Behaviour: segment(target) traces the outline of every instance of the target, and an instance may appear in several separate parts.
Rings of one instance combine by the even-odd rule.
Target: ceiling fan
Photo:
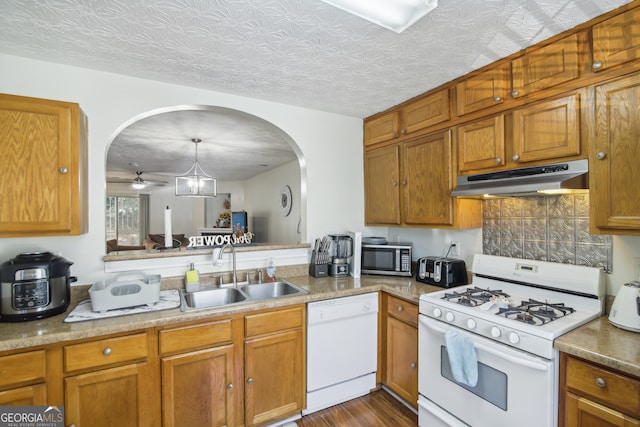
[[[169,183],[167,181],[153,180],[142,179],[142,171],[136,171],[136,177],[133,179],[129,178],[117,177],[118,176],[107,177],[107,183],[130,183],[134,189],[142,189],[148,186],[165,186]]]

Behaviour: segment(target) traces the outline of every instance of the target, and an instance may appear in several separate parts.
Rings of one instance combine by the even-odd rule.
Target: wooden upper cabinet
[[[460,116],[502,103],[506,98],[509,88],[509,63],[502,63],[497,66],[472,75],[456,85],[456,97],[457,115]]]
[[[380,224],[399,225],[401,221],[400,214],[400,188],[399,184],[400,168],[400,149],[398,144],[393,146],[365,152],[364,161],[365,206],[365,224]]]
[[[458,172],[465,172],[499,167],[505,165],[505,138],[504,115],[499,115],[460,126],[457,128],[458,166]]]
[[[540,160],[548,160],[566,157],[577,156],[581,155],[580,136],[580,116],[582,92],[578,92],[568,96],[558,99],[542,102],[513,111],[513,146],[514,152],[512,156],[513,161],[522,163]]]
[[[403,177],[401,181],[403,194],[404,220],[405,224],[430,225],[453,225],[453,200],[451,196],[451,191],[453,187],[452,164],[451,155],[452,151],[450,131],[447,131],[420,138],[416,141],[404,143],[402,150]]]
[[[558,41],[530,52],[512,61],[512,97],[516,98],[578,78],[580,73],[579,53],[580,49],[578,34],[574,34]]]
[[[86,119],[78,104],[0,94],[0,142],[3,154],[0,158],[0,193],[9,203],[0,203],[0,237],[52,236],[57,235],[77,235],[87,232],[88,209],[86,197],[87,161]]]
[[[450,109],[449,89],[445,88],[408,102],[400,107],[371,119],[366,120],[364,126],[364,142],[365,148],[379,143],[388,141],[408,135],[446,121],[451,118]]]
[[[612,67],[634,61],[640,58],[640,8],[634,8],[593,26],[592,30],[593,56],[593,60],[592,67],[593,71],[598,71],[608,69]]]
[[[600,227],[607,234],[627,233],[624,230],[636,232],[640,229],[640,195],[635,184],[640,181],[640,143],[640,129],[636,119],[640,106],[640,73],[636,73],[595,87],[596,129],[595,141],[590,151],[590,168],[591,220],[592,232],[596,232]]]
[[[446,88],[410,102],[401,108],[401,128],[400,132],[402,135],[411,133],[448,120],[450,119],[449,95],[449,89]]]
[[[365,121],[364,126],[364,143],[365,147],[379,143],[391,140],[399,136],[399,111],[395,110]]]

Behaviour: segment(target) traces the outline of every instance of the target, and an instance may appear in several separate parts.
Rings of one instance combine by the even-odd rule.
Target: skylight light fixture
[[[176,196],[205,197],[217,197],[217,180],[207,175],[201,167],[198,161],[198,145],[202,140],[198,138],[194,138],[191,140],[195,145],[195,159],[193,165],[186,173],[175,177],[175,192]]]
[[[437,7],[437,0],[321,0],[326,3],[378,25],[391,30],[397,33],[401,33],[420,19]]]

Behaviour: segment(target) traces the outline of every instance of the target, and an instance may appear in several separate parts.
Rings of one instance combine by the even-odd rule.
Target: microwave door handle
[[[401,250],[397,249],[395,251],[395,271],[400,271],[401,265]]]
[[[478,350],[486,352],[494,356],[510,362],[516,364],[541,371],[548,371],[548,367],[544,364],[535,362],[531,360],[514,357],[508,354],[500,352],[484,345],[474,341],[474,347]],[[426,321],[424,317],[420,315],[420,322],[428,328],[444,337],[446,330],[430,324]]]

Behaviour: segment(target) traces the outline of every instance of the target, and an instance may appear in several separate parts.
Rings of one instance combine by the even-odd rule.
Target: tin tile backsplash
[[[593,235],[589,233],[589,194],[571,195],[490,199],[483,201],[483,252],[487,254],[581,265],[602,267],[607,273],[612,271],[612,237],[608,235]]]

